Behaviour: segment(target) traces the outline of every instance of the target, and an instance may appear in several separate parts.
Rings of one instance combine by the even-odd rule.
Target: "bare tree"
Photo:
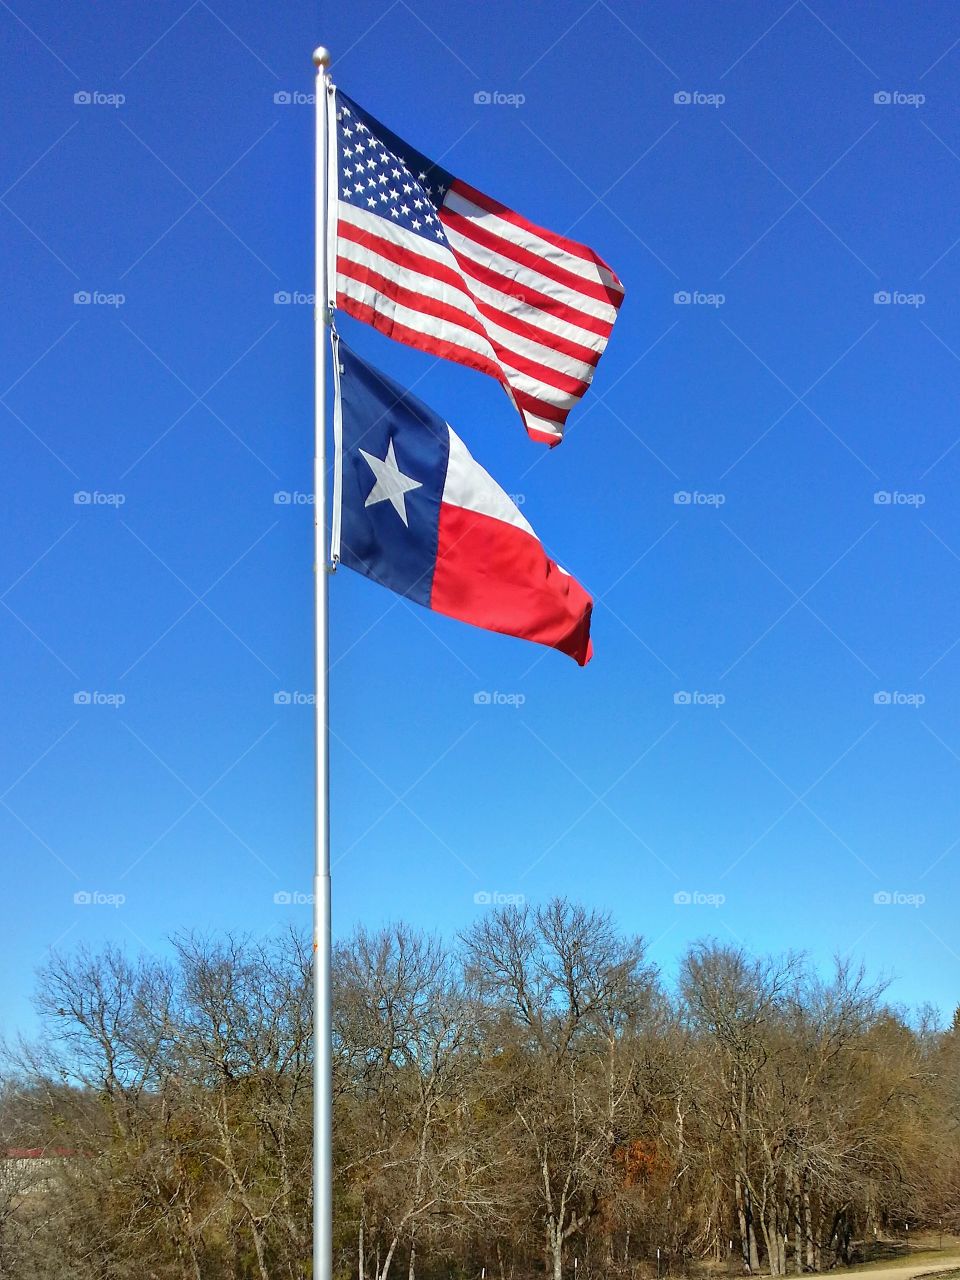
[[[544,1254],[555,1280],[560,1280],[565,1252],[598,1214],[617,1176],[616,1151],[630,1134],[625,1122],[635,1096],[637,1060],[630,1052],[629,1034],[649,1005],[654,974],[643,964],[644,948],[640,939],[621,939],[608,917],[558,899],[537,910],[509,907],[491,913],[465,936],[468,975],[487,1014],[488,1032],[499,1054],[509,1054],[512,1065],[507,1086],[514,1119],[513,1139],[523,1156],[522,1177],[531,1180],[544,1241]]]

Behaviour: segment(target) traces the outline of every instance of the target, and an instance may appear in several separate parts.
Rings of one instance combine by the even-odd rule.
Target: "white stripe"
[[[475,298],[500,311],[598,353],[603,353],[608,339],[601,334],[573,325],[569,321],[560,319],[525,302],[521,303],[516,297],[506,294],[470,276],[468,281],[469,287]]]
[[[430,276],[404,268],[398,272],[397,266],[374,251],[341,237],[339,250],[341,258],[368,267],[389,278],[399,279],[403,286],[442,302],[463,313],[465,321],[472,315],[490,337],[489,346],[465,324],[461,326],[450,320],[433,317],[391,301],[372,284],[365,285],[351,277],[338,272],[338,284],[348,296],[389,315],[399,323],[401,314],[416,318],[410,326],[458,343],[488,356],[508,372],[512,383],[520,389],[559,407],[570,408],[579,400],[581,394],[563,391],[549,383],[515,369],[515,357],[525,358],[565,375],[589,382],[593,374],[593,367],[557,353],[554,349],[527,341],[481,316],[468,296]],[[469,334],[473,341],[465,342],[462,334]]]
[[[473,331],[452,323],[406,307],[383,295],[372,286],[363,284],[343,275],[338,275],[338,289],[354,301],[373,308],[376,312],[397,324],[458,345],[488,359],[497,367],[502,363],[487,340]]]
[[[498,353],[483,337],[448,320],[438,318],[402,305],[387,297],[370,285],[365,285],[349,277],[338,274],[338,289],[348,297],[362,305],[368,306],[395,323],[440,340],[454,343],[490,360],[492,364],[503,370],[512,387],[549,404],[568,409],[578,402],[579,396],[566,393],[516,370],[506,362],[506,352]]]
[[[561,374],[589,383],[592,379],[594,371],[592,366],[558,352],[555,348],[547,347],[522,337],[510,330],[504,329],[491,320],[483,317],[485,327],[495,345],[504,352],[504,357],[509,358],[511,352],[534,361]]]
[[[341,200],[339,206],[341,219],[372,235],[378,236],[411,252],[423,255],[463,277],[463,271],[450,247],[438,240],[428,240],[382,217],[375,211],[364,210]],[[594,350],[602,350],[606,343],[606,337],[578,327],[555,317],[518,297],[503,293],[469,276],[464,282],[471,292],[521,319],[526,319]],[[616,309],[597,303],[544,278],[536,277],[537,284],[532,277],[527,286],[612,324],[616,316]],[[487,265],[479,255],[480,246],[474,246],[446,225],[443,231],[452,244],[455,236],[458,246],[464,243],[463,257]],[[508,260],[488,255],[490,261],[498,263],[497,272],[511,278],[524,270]],[[390,264],[394,274],[399,270],[395,264]],[[345,241],[341,237],[341,253]]]
[[[582,397],[580,393],[565,392],[550,384],[534,379],[513,367],[509,362],[509,352],[501,351],[499,355],[499,361],[513,387],[555,407],[569,411],[577,405]]]
[[[525,288],[532,289],[561,303],[612,325],[617,317],[617,309],[609,304],[586,296],[569,287],[518,263],[469,239],[448,224],[443,225],[449,243],[457,254],[478,265],[516,282],[518,296],[522,296]]]
[[[366,232],[402,246],[406,250],[425,256],[458,274],[462,274],[456,259],[447,244],[437,239],[427,239],[393,222],[389,217],[385,219],[375,211],[362,209],[341,199],[339,203],[340,220],[353,225]]]
[[[556,421],[539,418],[528,411],[525,415],[524,420],[528,430],[538,432],[557,440],[562,440],[564,431],[564,426]]]
[[[465,321],[472,319],[482,328],[487,328],[487,322],[480,315],[471,296],[431,276],[398,265],[374,250],[347,239],[341,238],[339,248],[339,257],[353,263],[368,267],[384,277],[394,280],[403,287],[423,294],[463,313]]]
[[[449,458],[441,502],[488,516],[521,529],[536,538],[534,531],[507,494],[472,456],[462,441],[448,424],[449,438]]]
[[[536,235],[532,230],[518,226],[483,208],[453,189],[449,189],[442,204],[492,233],[514,243],[525,250],[591,282],[606,285],[622,293],[622,287],[609,270],[572,253]]]
[[[537,346],[493,324],[477,312],[472,298],[426,274],[393,263],[373,251],[340,236],[339,252],[350,261],[368,265],[406,287],[441,300],[468,316],[473,315],[486,332],[495,330],[497,349],[481,335],[450,320],[437,318],[394,301],[375,288],[338,273],[338,288],[352,300],[369,307],[392,322],[457,345],[486,358],[502,369],[512,388],[562,409],[570,409],[578,403],[581,395],[564,392],[512,367],[511,356],[526,354],[528,358],[554,369],[558,359],[567,362],[559,371],[568,373],[578,362],[552,353],[548,363]],[[461,274],[452,250],[437,240],[436,244],[370,213],[340,201],[340,219]],[[559,322],[555,323],[580,340],[606,345],[606,339]],[[563,433],[558,423],[538,419],[530,424],[558,438]],[[467,287],[488,296],[496,293],[467,278]],[[542,318],[543,314],[534,308],[521,306],[517,312],[522,318],[524,311]],[[584,366],[591,376],[592,367]]]
[[[555,348],[532,341],[503,328],[479,313],[472,298],[456,288],[425,274],[405,268],[398,270],[397,265],[373,250],[341,237],[339,254],[340,258],[369,268],[388,278],[398,279],[402,285],[463,313],[465,318],[472,317],[490,337],[492,345],[509,359],[512,354],[529,359],[557,372],[589,383],[593,376],[593,366],[559,352]]]

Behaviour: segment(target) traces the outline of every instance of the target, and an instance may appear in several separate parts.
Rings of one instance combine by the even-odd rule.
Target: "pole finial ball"
[[[318,68],[325,68],[329,66],[331,62],[331,55],[329,50],[323,46],[319,46],[313,50],[312,58],[313,64]]]

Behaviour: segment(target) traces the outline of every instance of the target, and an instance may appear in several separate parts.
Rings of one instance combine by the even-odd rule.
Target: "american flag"
[[[504,385],[532,438],[555,446],[561,439],[567,415],[587,391],[624,297],[621,281],[592,249],[532,223],[434,164],[337,91],[336,100],[337,199],[331,201],[336,250],[336,306],[401,342],[488,373]]]

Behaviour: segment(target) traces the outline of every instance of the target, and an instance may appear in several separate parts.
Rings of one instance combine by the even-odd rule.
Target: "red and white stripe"
[[[623,297],[623,286],[604,262],[588,247],[538,227],[456,178],[449,188],[438,214],[446,240],[427,240],[382,217],[339,200],[336,244],[337,306],[401,342],[459,362],[498,378],[512,397],[532,438],[554,445],[561,440],[566,417],[586,391],[607,342]]]

